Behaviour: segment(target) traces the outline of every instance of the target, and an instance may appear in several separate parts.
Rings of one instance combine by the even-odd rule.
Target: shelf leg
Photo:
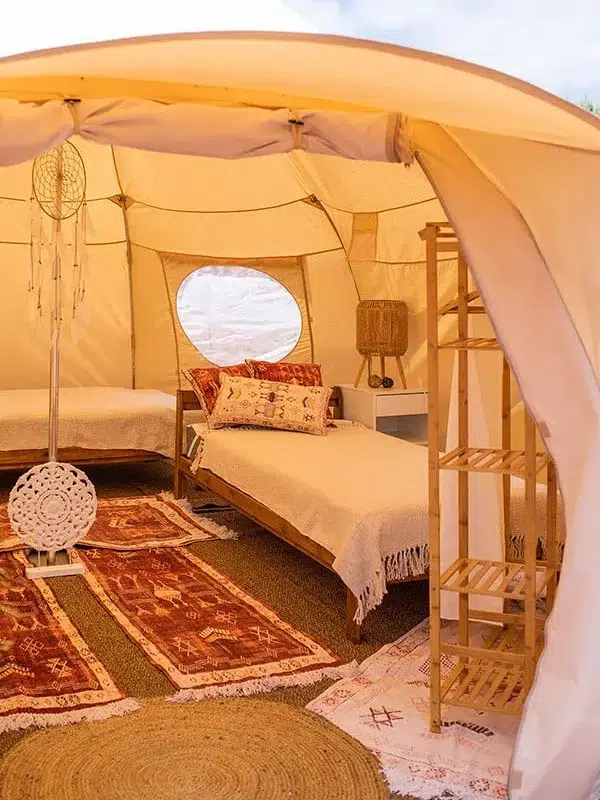
[[[429,585],[430,607],[430,730],[434,733],[441,733],[441,650],[440,563],[440,502],[439,479],[439,389],[438,360],[438,287],[437,264],[437,228],[432,225],[426,225],[427,300],[428,404],[428,418],[429,508],[428,512],[430,559],[430,578]]]
[[[469,429],[468,381],[469,373],[468,351],[462,349],[458,354],[458,447],[468,447]],[[459,558],[469,559],[469,473],[461,470],[458,475],[458,552]],[[468,312],[468,270],[466,262],[461,252],[458,253],[458,337],[464,339],[469,337]],[[458,636],[459,644],[465,647],[469,647],[469,596],[467,592],[459,594],[459,627]],[[466,663],[468,659],[461,657],[460,661]]]
[[[502,449],[511,450],[512,443],[511,422],[511,380],[510,369],[507,360],[503,357],[502,376]],[[509,562],[511,523],[511,477],[509,473],[502,476],[503,494],[504,545],[504,560]],[[510,600],[504,598],[503,607],[504,613],[510,613]]]
[[[557,526],[557,499],[558,487],[554,462],[550,460],[547,467],[547,496],[546,519],[546,555],[547,567],[553,571],[546,587],[546,612],[548,616],[553,608],[557,586],[557,571],[560,560],[558,549]]]

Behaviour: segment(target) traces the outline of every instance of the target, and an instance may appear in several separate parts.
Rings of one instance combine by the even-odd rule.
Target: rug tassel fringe
[[[131,698],[128,698],[101,706],[56,713],[43,713],[27,712],[12,714],[6,717],[0,718],[0,734],[32,727],[46,728],[55,727],[83,722],[101,721],[116,716],[124,716],[140,709],[140,704],[138,700]]]
[[[228,684],[191,689],[184,689],[166,699],[170,702],[182,703],[224,697],[239,697],[262,693],[267,693],[280,688],[306,686],[311,685],[325,679],[335,680],[351,677],[355,674],[358,668],[358,662],[354,661],[345,665],[314,670],[304,673],[287,675],[256,679],[236,684]]]
[[[176,499],[171,492],[162,492],[160,495],[161,499],[175,504],[190,517],[201,524],[203,528],[205,528],[207,532],[212,534],[223,540],[233,540],[238,539],[240,534],[222,525],[220,525],[200,514],[195,513],[190,503],[186,498]]]

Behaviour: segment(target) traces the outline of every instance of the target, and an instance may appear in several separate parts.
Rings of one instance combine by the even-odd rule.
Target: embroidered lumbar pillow
[[[293,384],[264,381],[221,374],[221,386],[210,422],[212,428],[220,428],[241,425],[248,425],[321,435],[326,435],[328,404],[332,389],[316,386],[305,387]]]
[[[220,388],[220,373],[248,378],[252,377],[249,366],[245,363],[235,365],[227,367],[194,368],[182,371],[194,391],[207,418],[212,414]]]
[[[323,386],[321,368],[319,364],[311,363],[279,362],[275,363],[246,359],[250,372],[250,377],[257,379],[307,386]],[[327,414],[329,427],[335,427],[332,409],[328,408]]]

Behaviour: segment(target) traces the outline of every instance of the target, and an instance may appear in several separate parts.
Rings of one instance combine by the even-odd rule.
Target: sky
[[[332,33],[381,40],[446,54],[498,69],[524,79],[575,102],[588,98],[600,104],[600,0],[166,0],[108,0],[90,5],[76,0],[16,0],[3,18],[0,34],[0,55],[90,41],[163,33],[208,30],[271,30]]]
[[[588,98],[600,104],[600,0],[287,0],[288,5],[323,31],[393,42],[403,45],[445,54],[497,69],[528,81],[575,102]]]

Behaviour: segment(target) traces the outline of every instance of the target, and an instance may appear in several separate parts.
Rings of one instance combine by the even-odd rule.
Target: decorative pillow
[[[280,362],[276,363],[261,361],[247,360],[246,362],[250,370],[250,376],[256,379],[272,381],[303,386],[323,386],[321,370],[320,365],[311,363],[303,364],[288,362]]]
[[[237,425],[247,425],[308,433],[316,435],[326,435],[328,404],[332,389],[315,386],[306,387],[287,383],[280,383],[221,374],[221,387],[210,422],[213,429]]]
[[[252,377],[249,367],[245,362],[241,364],[225,367],[195,368],[183,371],[183,374],[190,383],[192,388],[197,396],[204,412],[207,418],[211,417],[220,389],[220,375],[224,374],[244,377],[248,378]]]
[[[321,369],[319,364],[309,363],[279,362],[275,363],[263,361],[245,360],[251,372],[250,378],[293,384],[303,386],[323,386]],[[328,408],[327,413],[329,427],[335,427],[332,409]]]

